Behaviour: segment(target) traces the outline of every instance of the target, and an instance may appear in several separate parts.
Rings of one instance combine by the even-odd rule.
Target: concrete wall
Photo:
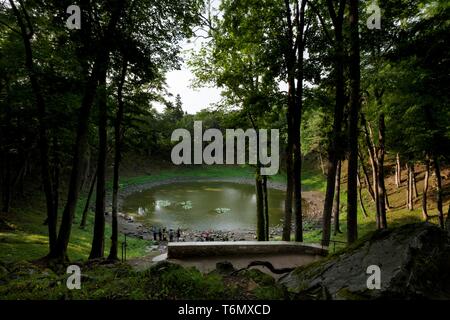
[[[324,256],[328,254],[328,249],[319,245],[280,241],[267,241],[263,242],[255,241],[247,241],[225,242],[214,241],[212,242],[172,242],[168,244],[168,259],[178,259],[194,257],[200,257],[244,255],[265,254],[296,254],[316,256]]]

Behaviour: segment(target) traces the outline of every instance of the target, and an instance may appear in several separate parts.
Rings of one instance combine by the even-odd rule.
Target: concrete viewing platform
[[[328,248],[320,245],[300,243],[301,242],[275,241],[213,241],[209,242],[170,242],[168,245],[167,259],[180,259],[206,257],[225,256],[236,256],[284,254],[310,256],[326,256],[328,253]]]

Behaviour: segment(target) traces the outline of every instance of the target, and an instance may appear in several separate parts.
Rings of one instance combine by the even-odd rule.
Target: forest
[[[397,233],[411,239],[402,244],[408,251],[420,233],[430,237],[414,261],[432,260],[440,275],[450,264],[450,2],[441,0],[82,0],[0,0],[0,274],[0,299],[106,298],[145,299],[211,298],[304,299],[306,294],[290,287],[295,271],[280,279],[253,272],[249,264],[245,272],[226,276],[254,280],[259,288],[234,290],[221,277],[200,271],[212,271],[199,256],[199,272],[186,264],[170,264],[171,242],[228,241],[261,241],[313,245],[344,256],[376,241],[395,241]],[[180,94],[168,86],[167,73],[187,68],[192,74],[191,90],[207,87],[220,89],[220,100],[193,113]],[[80,291],[51,286],[53,282],[66,277],[65,267],[74,263],[100,279],[97,284],[87,283]],[[270,148],[263,148],[259,136],[231,146],[238,152],[236,162],[228,158],[230,130],[278,130],[279,136],[264,137]],[[172,162],[177,128],[194,138],[192,153],[182,155],[187,161]],[[216,147],[212,161],[196,162],[195,148],[211,151],[209,130],[218,130],[223,147]],[[291,271],[295,268],[308,268],[309,258],[291,266],[282,256],[268,261],[269,269]],[[417,297],[419,289],[384,288],[380,297]],[[333,289],[335,275],[329,275],[328,295],[315,298],[356,298]],[[450,277],[436,296],[423,289],[425,297],[450,299]],[[272,164],[267,160],[279,156],[279,172],[266,176]],[[238,151],[239,146],[256,153],[253,163]],[[185,292],[169,280],[171,275],[186,282]],[[169,261],[157,264],[153,258],[169,250]],[[23,281],[37,284],[30,291],[22,292]],[[166,288],[165,292],[146,291],[146,285]],[[426,268],[415,262],[409,276]],[[108,294],[92,289],[106,285]],[[117,271],[103,270],[105,264],[115,266]],[[121,273],[121,283],[111,282]],[[192,42],[196,49],[183,50]],[[51,276],[39,276],[47,269]],[[205,98],[198,94],[199,106]],[[200,135],[194,130],[200,122]]]

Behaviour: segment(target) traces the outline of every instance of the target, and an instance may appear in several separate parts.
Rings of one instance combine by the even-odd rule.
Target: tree
[[[112,210],[112,225],[111,246],[108,260],[118,260],[118,222],[117,218],[118,212],[118,203],[119,181],[119,168],[121,160],[122,138],[122,126],[124,111],[123,91],[128,65],[128,61],[125,55],[122,62],[122,67],[118,81],[117,92],[117,111],[114,128],[114,141],[115,145],[114,164],[113,189]]]
[[[334,40],[330,35],[324,17],[315,6],[314,10],[321,22],[324,32],[327,36],[327,39],[334,44],[335,49],[334,54],[334,72],[336,88],[335,93],[335,104],[333,117],[332,136],[328,149],[327,172],[327,184],[324,204],[323,217],[322,244],[328,246],[331,233],[331,222],[333,201],[334,197],[337,166],[338,161],[342,155],[342,127],[344,112],[345,97],[344,86],[344,61],[345,57],[343,31],[345,5],[346,1],[342,0],[337,3],[337,9],[331,0],[326,2],[328,12],[334,31]]]
[[[94,259],[103,258],[104,254],[104,243],[105,221],[105,201],[106,191],[105,186],[106,182],[107,140],[107,88],[106,81],[107,73],[105,68],[99,80],[99,90],[97,91],[98,97],[97,101],[98,109],[98,134],[99,138],[98,149],[98,153],[96,193],[95,220],[93,237],[90,255],[89,258]]]
[[[81,170],[82,162],[81,157],[84,153],[87,147],[88,120],[99,82],[107,71],[109,60],[109,55],[116,30],[117,25],[124,7],[124,1],[118,0],[113,3],[110,19],[100,39],[92,71],[87,80],[85,88],[85,92],[80,108],[76,138],[76,142],[74,148],[73,162],[69,185],[69,189],[66,204],[63,213],[55,252],[50,257],[60,260],[67,260],[67,248],[69,241],[78,198],[81,180]],[[97,186],[102,182],[97,181]]]
[[[46,117],[46,106],[42,91],[36,71],[31,40],[34,35],[34,29],[27,10],[24,6],[23,1],[19,1],[20,11],[13,0],[9,0],[14,15],[20,28],[20,34],[22,38],[25,50],[25,63],[34,96],[35,103],[39,116],[39,139],[41,166],[41,175],[46,198],[47,214],[47,222],[48,226],[50,254],[55,251],[57,238],[56,234],[57,212],[57,207],[55,197],[55,191],[52,184],[49,165],[49,144],[47,136]],[[9,200],[9,190],[4,209],[8,209]],[[8,180],[7,185],[11,183]]]
[[[348,243],[353,243],[357,238],[357,181],[358,159],[358,117],[360,106],[360,61],[359,38],[358,24],[359,20],[358,7],[358,0],[349,0],[350,40],[350,61],[349,65],[350,95],[349,125],[348,134],[349,151],[348,164],[347,203],[347,239]]]

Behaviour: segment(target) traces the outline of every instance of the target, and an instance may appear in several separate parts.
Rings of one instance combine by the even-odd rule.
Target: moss
[[[341,300],[366,300],[369,298],[365,296],[360,294],[355,293],[351,291],[347,288],[343,288],[336,292],[336,299]]]
[[[80,290],[68,290],[66,284],[68,275],[64,273],[56,273],[47,269],[43,269],[28,263],[22,263],[15,265],[13,270],[9,270],[6,278],[0,287],[0,299],[28,300],[45,299],[71,299],[81,300],[88,299],[191,299],[198,300],[207,299],[282,299],[286,297],[286,293],[283,287],[275,282],[272,277],[257,270],[251,270],[227,279],[217,274],[203,274],[195,268],[187,268],[166,262],[160,263],[144,271],[135,271],[128,265],[119,263],[113,265],[97,263],[86,263],[81,265],[82,277]]]

